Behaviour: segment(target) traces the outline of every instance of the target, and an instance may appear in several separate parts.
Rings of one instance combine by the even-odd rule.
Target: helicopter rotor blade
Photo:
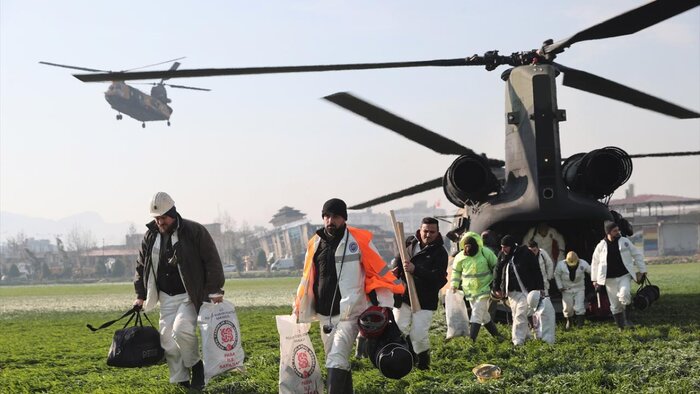
[[[696,156],[700,155],[700,151],[686,151],[684,152],[669,152],[657,153],[641,154],[637,154],[629,155],[630,158],[646,158],[669,157],[692,156]]]
[[[476,154],[474,151],[454,141],[407,120],[397,116],[381,108],[359,98],[347,92],[340,92],[323,97],[327,100],[356,114],[364,117],[369,121],[384,127],[397,133],[408,139],[426,147],[438,153],[459,155],[470,154]],[[503,166],[503,161],[492,159],[487,159],[490,166]]]
[[[634,159],[643,158],[654,158],[675,157],[696,156],[700,156],[700,151],[684,151],[680,152],[664,152],[644,154],[630,154],[629,157]],[[562,158],[561,161],[564,162],[569,158]]]
[[[188,89],[192,90],[205,91],[211,91],[211,89],[194,87],[187,86],[181,85],[176,85],[163,83],[163,85],[168,86],[174,88]]]
[[[440,177],[435,179],[413,186],[403,190],[385,195],[366,202],[365,202],[348,207],[348,209],[358,210],[363,209],[411,195],[430,190],[441,187],[442,185],[442,177]]]
[[[72,66],[42,61],[39,61],[40,64],[48,65],[53,66],[71,69],[73,69],[92,72],[96,72],[109,73],[109,71],[103,70],[94,69],[82,67]],[[108,81],[110,80],[105,80]]]
[[[74,74],[76,78],[84,82],[98,82],[108,80],[135,80],[169,78],[183,78],[216,76],[239,75],[290,73],[356,70],[400,68],[423,67],[442,67],[476,65],[483,65],[483,63],[471,62],[464,58],[447,59],[420,61],[346,64],[323,65],[264,67],[230,68],[213,68],[139,72],[121,72],[101,74]]]
[[[624,13],[581,31],[566,39],[565,39],[543,47],[545,54],[556,54],[562,52],[568,47],[577,42],[622,36],[634,33],[656,24],[700,5],[700,0],[657,0],[644,5]]]
[[[163,64],[174,62],[179,66],[179,65],[180,64],[175,61],[181,60],[187,58],[185,57],[181,57],[177,58],[153,64],[138,67],[127,70],[122,71],[119,73],[133,72],[131,71],[157,66]],[[147,78],[150,79],[157,79],[155,78]],[[123,79],[116,79],[119,80],[125,80]],[[171,68],[172,70],[172,65]]]
[[[698,118],[700,114],[661,99],[604,78],[593,74],[554,63],[564,74],[563,85],[620,101],[636,106],[677,118],[683,119]]]

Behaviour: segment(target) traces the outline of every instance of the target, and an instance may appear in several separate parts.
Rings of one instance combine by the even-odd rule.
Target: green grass
[[[631,317],[641,327],[619,333],[611,321],[593,322],[588,320],[584,329],[567,332],[558,327],[556,345],[530,341],[523,347],[513,348],[510,342],[496,343],[483,329],[475,345],[465,337],[445,342],[444,312],[439,309],[431,327],[432,369],[426,372],[415,370],[401,381],[382,378],[367,359],[353,360],[353,379],[356,393],[515,393],[662,392],[683,393],[700,392],[700,263],[649,266],[650,280],[661,288],[661,298],[645,311],[633,312]],[[122,369],[107,367],[105,362],[113,328],[94,333],[85,328],[85,323],[100,324],[119,315],[120,310],[97,312],[51,312],[43,311],[16,311],[0,314],[0,393],[46,392],[57,393],[72,392],[119,393],[145,392],[166,393],[182,392],[167,383],[168,372],[166,365],[137,369]],[[210,382],[207,392],[254,393],[276,393],[279,363],[279,341],[273,315],[290,313],[290,307],[238,307],[247,371],[219,377]],[[45,297],[83,297],[94,301],[117,294],[129,298],[133,291],[129,284],[101,285],[22,287],[0,288],[0,303],[20,298]],[[271,278],[248,280],[228,280],[226,288],[228,297],[235,303],[238,294],[257,294],[263,304],[268,301],[270,288],[287,293],[294,290],[299,278]],[[470,369],[484,362],[496,364],[503,369],[503,378],[483,384],[477,383]],[[319,357],[323,358],[317,324],[312,327],[312,340]],[[498,325],[502,334],[509,336],[509,327]]]

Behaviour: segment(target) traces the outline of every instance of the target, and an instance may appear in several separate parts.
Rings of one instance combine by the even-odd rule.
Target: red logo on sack
[[[214,340],[217,346],[222,350],[229,351],[236,347],[238,342],[239,336],[237,329],[231,321],[225,320],[219,323],[216,327],[214,331]]]
[[[297,346],[294,350],[292,356],[292,366],[296,374],[301,378],[306,378],[310,376],[315,369],[316,365],[316,360],[314,352],[307,346],[302,344]]]

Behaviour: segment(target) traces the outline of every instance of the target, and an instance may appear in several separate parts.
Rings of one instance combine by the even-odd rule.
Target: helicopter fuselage
[[[120,81],[113,81],[105,93],[105,98],[112,108],[120,113],[125,114],[141,122],[154,121],[168,121],[173,111],[167,104],[158,99]]]
[[[558,122],[565,120],[565,112],[557,107],[555,79],[557,71],[550,65],[518,66],[503,74],[506,81],[506,98],[505,181],[500,192],[468,208],[470,219],[470,230],[478,232],[490,229],[502,234],[510,234],[520,241],[527,231],[541,223],[546,223],[555,228],[565,237],[568,250],[575,250],[584,258],[589,258],[596,243],[603,237],[603,221],[613,219],[607,206],[596,199],[570,189],[565,185],[562,172]]]

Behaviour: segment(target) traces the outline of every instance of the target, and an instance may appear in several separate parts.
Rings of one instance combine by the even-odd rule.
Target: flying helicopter
[[[210,91],[210,89],[170,84],[164,82],[170,78],[160,78],[160,82],[144,83],[153,86],[149,95],[127,84],[123,80],[113,79],[105,94],[105,98],[112,108],[117,111],[116,119],[121,120],[125,114],[138,121],[142,122],[142,128],[146,128],[146,122],[155,121],[166,121],[170,127],[170,117],[173,111],[169,104],[172,100],[168,98],[165,86],[176,88],[203,91]],[[87,71],[108,73],[109,71],[80,67],[42,61],[38,63],[52,66]],[[178,58],[137,68],[133,70],[156,66],[161,64],[173,62],[169,71],[177,70],[181,63],[176,61],[185,58]]]
[[[699,151],[630,155],[620,148],[607,147],[577,154],[563,161],[560,150],[559,124],[566,120],[566,112],[557,105],[556,78],[563,75],[563,85],[681,119],[698,118],[698,113],[601,77],[554,62],[566,49],[578,42],[629,35],[700,5],[700,1],[659,1],[649,3],[579,32],[561,41],[546,40],[539,48],[503,55],[496,50],[463,58],[375,63],[235,68],[218,68],[91,74],[75,75],[80,81],[91,82],[116,79],[124,80],[335,71],[420,67],[484,66],[490,72],[502,65],[511,66],[501,76],[506,85],[505,132],[505,161],[483,156],[456,142],[397,116],[352,94],[344,92],[328,95],[325,99],[439,153],[459,156],[443,176],[351,207],[361,209],[442,186],[448,199],[463,211],[462,228],[478,232],[487,229],[503,234],[509,233],[521,239],[526,232],[540,223],[545,223],[561,232],[567,243],[566,249],[576,251],[581,257],[589,259],[595,245],[603,236],[603,221],[614,219],[606,203],[615,190],[628,180],[632,172],[632,159],[650,156],[698,155]]]

